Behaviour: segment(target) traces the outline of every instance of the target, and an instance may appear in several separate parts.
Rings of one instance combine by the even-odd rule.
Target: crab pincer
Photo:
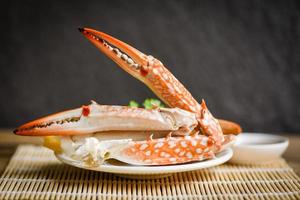
[[[163,108],[148,110],[140,108],[132,108],[124,106],[99,105],[94,101],[89,105],[75,109],[57,113],[33,121],[25,124],[17,128],[14,133],[18,135],[31,136],[64,136],[85,135],[107,131],[172,131],[180,133],[180,129],[185,128],[189,130],[185,134],[192,132],[197,125],[196,114],[177,108]]]
[[[195,100],[191,94],[177,78],[164,66],[162,62],[150,55],[146,55],[128,44],[105,33],[88,28],[79,28],[79,31],[101,51],[116,63],[124,70],[145,84],[166,104],[171,107],[176,107],[196,113],[198,113],[201,119],[202,106]],[[241,127],[236,123],[225,120],[219,120],[216,123],[220,124],[224,134],[239,134],[241,131]]]

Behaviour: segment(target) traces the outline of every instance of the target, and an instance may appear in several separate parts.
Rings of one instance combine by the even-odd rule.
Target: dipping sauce
[[[284,152],[288,146],[289,143],[287,138],[281,136],[264,133],[242,133],[237,137],[237,141],[233,147],[234,154],[230,162],[238,164],[261,164],[266,163],[279,158]]]

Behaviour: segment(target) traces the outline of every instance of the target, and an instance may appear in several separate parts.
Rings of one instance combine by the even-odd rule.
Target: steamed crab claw
[[[123,69],[133,76],[139,78],[143,73],[146,74],[146,70],[145,65],[146,67],[148,61],[147,56],[131,46],[105,33],[97,31],[92,29],[86,28],[79,28],[79,31],[99,49],[106,55],[119,65]]]
[[[190,105],[186,105],[180,104],[180,98],[190,102],[192,98],[191,94],[186,90],[184,90],[184,86],[165,68],[161,62],[150,55],[146,55],[142,53],[138,50],[131,46],[105,33],[101,32],[88,28],[79,28],[80,32],[100,50],[106,55],[120,66],[124,70],[144,83],[162,100],[171,107],[179,107],[186,110],[197,111],[197,106],[200,107],[195,100]],[[168,84],[176,84],[176,87],[168,87]]]
[[[180,133],[180,129],[184,127],[188,129],[190,133],[197,125],[197,120],[195,114],[178,108],[168,109],[169,108],[147,110],[140,108],[130,108],[126,106],[116,106],[100,105],[93,101],[90,105],[75,109],[51,115],[25,124],[17,128],[13,133],[20,135],[41,136],[54,135],[58,135],[62,136],[67,135],[79,135],[107,131],[172,131]]]
[[[79,28],[79,31],[101,51],[120,66],[124,70],[145,84],[165,103],[171,107],[176,107],[196,113],[200,113],[202,108],[200,104],[195,100],[191,94],[163,64],[162,62],[150,55],[146,55],[133,47],[105,33],[88,28]],[[238,124],[224,120],[220,120],[219,122],[225,134],[237,134],[241,132],[241,128]]]

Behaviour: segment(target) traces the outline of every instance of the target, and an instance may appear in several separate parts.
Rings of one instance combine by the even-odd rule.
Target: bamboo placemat
[[[122,178],[112,174],[107,173],[103,173],[80,169],[60,163],[55,157],[51,151],[43,147],[28,145],[20,145],[17,149],[6,169],[0,179],[0,199],[152,199],[261,199],[300,199],[300,179],[286,163],[282,159],[266,165],[254,166],[245,166],[225,164],[220,166],[196,171],[174,174],[168,177],[151,180],[138,180]]]

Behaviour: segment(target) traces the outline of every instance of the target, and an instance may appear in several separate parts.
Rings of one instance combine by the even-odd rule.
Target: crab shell
[[[100,166],[104,161],[112,158],[132,165],[170,165],[203,160],[213,158],[215,154],[231,145],[234,140],[234,136],[226,135],[221,149],[216,148],[215,141],[212,137],[209,137],[202,135],[195,134],[190,136],[184,136],[174,137],[170,136],[162,138],[156,139],[149,138],[148,140],[140,141],[134,141],[131,139],[105,140],[99,140],[99,138],[93,137],[87,137],[78,139],[62,138],[62,148],[64,153],[73,159],[80,161],[89,167]]]
[[[197,120],[195,114],[178,108],[160,108],[149,110],[138,108],[132,108],[125,106],[116,106],[100,105],[93,101],[90,105],[75,109],[51,115],[25,124],[17,128],[14,132],[19,135],[36,136],[50,136],[58,135],[62,136],[71,135],[81,135],[107,131],[170,131],[177,132],[179,134],[189,134],[197,125]],[[182,133],[181,129],[187,130]]]

